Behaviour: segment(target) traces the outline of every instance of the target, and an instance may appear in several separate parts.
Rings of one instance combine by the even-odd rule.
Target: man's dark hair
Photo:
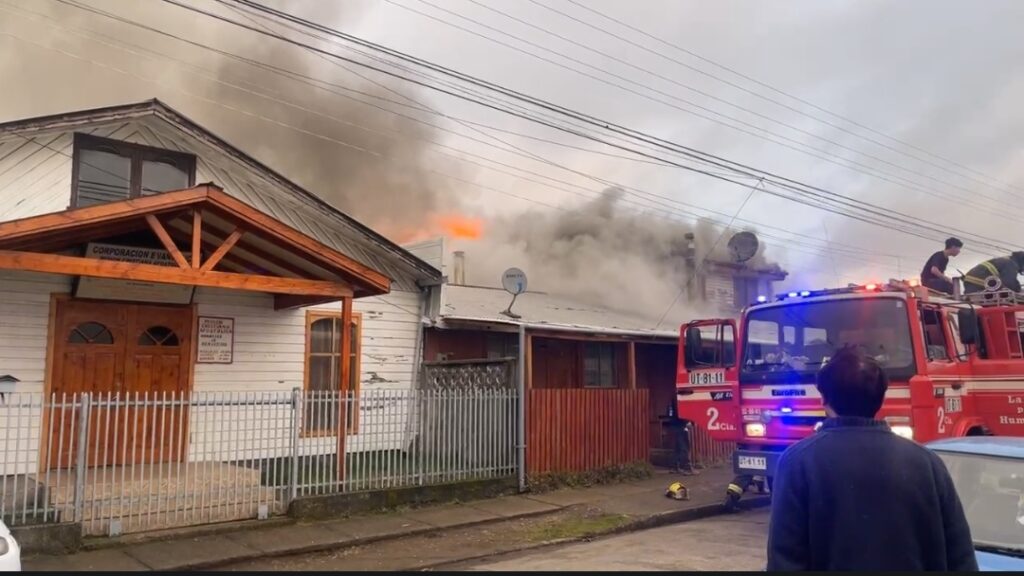
[[[950,237],[945,242],[945,249],[958,248],[963,248],[963,242],[959,239],[955,237]]]
[[[867,418],[873,418],[881,408],[888,385],[888,378],[878,362],[864,355],[857,348],[845,347],[836,353],[820,371],[817,376],[817,387],[827,405],[840,416],[855,416]]]

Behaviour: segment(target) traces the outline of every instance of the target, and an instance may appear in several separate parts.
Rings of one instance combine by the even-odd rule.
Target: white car
[[[0,572],[21,572],[20,548],[5,524],[0,519]]]

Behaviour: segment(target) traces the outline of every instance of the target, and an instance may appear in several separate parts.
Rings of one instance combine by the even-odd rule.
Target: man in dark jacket
[[[1021,287],[1018,277],[1024,270],[1024,252],[1017,251],[1012,253],[1009,257],[997,257],[981,263],[968,271],[964,279],[964,294],[981,292],[986,290],[986,280],[990,277],[998,277],[1001,282],[1000,290],[1011,290],[1015,292],[1021,292]]]
[[[878,363],[851,349],[843,349],[819,372],[817,385],[829,416],[818,433],[790,447],[780,459],[775,475],[768,552],[768,569],[775,571],[801,570],[914,571],[977,571],[977,564],[970,531],[957,493],[942,461],[931,451],[892,432],[884,422],[873,419],[882,405],[889,381]]]

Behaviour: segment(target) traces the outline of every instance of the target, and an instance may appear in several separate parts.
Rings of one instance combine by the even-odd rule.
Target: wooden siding
[[[564,338],[550,338],[535,336],[532,340],[532,374],[531,387],[539,389],[570,388],[584,388],[584,349],[589,340],[572,340]],[[614,382],[616,388],[629,388],[627,342],[609,342],[614,351]]]
[[[648,460],[649,451],[648,398],[648,390],[626,390],[534,389],[528,391],[527,418],[527,473],[531,475],[565,472],[580,472]]]
[[[44,391],[51,293],[65,293],[71,291],[71,279],[65,276],[27,273],[0,272],[0,375],[10,374],[21,381],[15,387],[16,392],[39,393]]]
[[[254,391],[289,390],[294,387],[302,387],[305,337],[305,309],[274,311],[270,295],[198,288],[195,298],[200,315],[235,317],[235,340],[234,363],[230,365],[198,364],[195,370],[195,390],[220,391]],[[0,278],[0,374],[9,374],[19,379],[17,392],[43,392],[50,299],[51,293],[66,293],[71,291],[71,279],[65,276],[9,272],[2,272]],[[394,292],[385,296],[355,300],[354,311],[363,314],[360,379],[363,389],[409,389],[413,385],[419,315],[419,293]],[[340,304],[318,306],[311,309],[340,310]]]
[[[17,138],[0,141],[0,195],[4,200],[0,207],[0,222],[64,210],[70,204],[72,137],[70,133],[37,136],[31,139]],[[126,135],[125,131],[117,135]]]
[[[304,368],[305,309],[274,311],[272,297],[264,294],[242,293],[211,289],[198,289],[196,296],[200,315],[235,317],[235,342],[234,363],[230,365],[200,364],[196,366],[196,388],[202,390],[247,390],[256,391],[289,389],[303,386]],[[417,333],[419,326],[419,294],[397,291],[384,296],[355,300],[354,311],[362,314],[361,367],[360,381],[363,389],[410,389],[413,383]],[[340,303],[307,308],[340,312]]]
[[[676,371],[677,345],[670,345],[638,343],[636,349],[637,387],[649,390],[649,404],[648,421],[650,428],[651,448],[670,450],[674,446],[672,436],[664,425],[662,417],[666,415],[670,404],[676,402],[676,387],[675,383]]]
[[[302,387],[304,374],[305,309],[274,311],[271,295],[199,288],[195,296],[199,315],[223,316],[235,319],[234,363],[230,365],[196,364],[194,374],[194,390],[202,392],[242,392],[285,391]],[[51,294],[71,292],[71,277],[5,271],[0,273],[0,375],[9,374],[19,379],[15,392],[42,393],[44,388]],[[384,296],[361,299],[354,302],[354,311],[362,314],[360,387],[364,390],[410,390],[416,385],[420,293],[396,291]],[[350,452],[400,448],[408,439],[405,432],[411,413],[390,412],[386,418],[367,404],[360,416],[359,433],[349,437],[348,448]],[[338,447],[334,437],[303,439],[304,454],[331,453]],[[32,425],[32,438],[21,438],[23,461],[17,471],[24,472],[29,459],[26,455],[37,451],[39,426]],[[222,457],[216,453],[200,453],[193,451],[188,455],[191,461]],[[267,454],[284,453],[289,446],[263,446]],[[313,308],[340,311],[340,302]],[[201,446],[204,439],[193,436],[192,448]],[[0,474],[13,473],[14,469],[0,464]],[[23,417],[38,421],[41,415],[26,413]],[[0,446],[5,441],[4,428],[0,426]],[[192,418],[200,418],[203,409],[197,409]],[[373,442],[367,442],[368,433],[373,433]]]
[[[691,434],[691,462],[695,464],[707,466],[720,463],[730,463],[734,451],[736,447],[735,443],[727,442],[720,442],[712,439],[707,431],[699,427],[693,427]]]

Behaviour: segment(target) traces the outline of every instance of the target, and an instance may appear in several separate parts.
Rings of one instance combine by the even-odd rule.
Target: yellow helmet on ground
[[[677,500],[689,500],[688,489],[680,482],[674,482],[668,487],[665,496]]]

